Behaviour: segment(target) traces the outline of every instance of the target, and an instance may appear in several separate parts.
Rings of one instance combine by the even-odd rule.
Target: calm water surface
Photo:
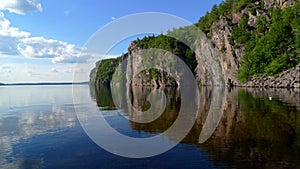
[[[147,124],[136,123],[128,121],[136,115],[123,113],[114,107],[109,90],[105,88],[92,89],[85,85],[76,87],[81,91],[82,104],[73,105],[72,86],[22,86],[0,87],[0,168],[19,168],[23,169],[46,168],[86,168],[209,168],[300,168],[300,91],[247,89],[219,90],[204,88],[200,88],[200,108],[197,119],[191,131],[182,142],[168,152],[154,157],[142,159],[132,159],[116,156],[104,150],[94,143],[85,133],[77,119],[74,107],[83,108],[88,104],[92,103],[104,112],[105,117],[112,127],[124,134],[133,137],[149,137],[160,133],[169,128],[176,119],[180,105],[180,92],[176,90],[166,89],[167,103],[165,111],[159,119]],[[212,136],[204,144],[200,144],[198,140],[205,121],[211,108],[221,103],[219,112],[222,116],[219,124]],[[136,109],[147,110],[150,106],[146,98],[151,90],[138,88],[131,93],[131,101]]]

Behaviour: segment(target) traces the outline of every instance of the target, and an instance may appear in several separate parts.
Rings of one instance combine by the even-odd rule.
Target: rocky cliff
[[[226,77],[225,78],[220,59],[222,54],[222,53],[216,49],[209,39],[197,28],[193,27],[194,28],[185,28],[172,35],[167,36],[163,35],[153,38],[148,37],[141,41],[137,40],[132,42],[129,47],[126,55],[121,57],[116,60],[112,59],[97,62],[96,68],[91,71],[90,78],[90,82],[97,85],[104,84],[111,81],[114,73],[116,77],[122,77],[118,83],[122,83],[120,81],[127,86],[149,86],[153,87],[178,86],[180,87],[180,83],[184,83],[183,78],[185,71],[184,66],[192,73],[199,84],[207,86],[224,86]],[[193,40],[187,40],[189,36],[181,38],[185,43],[179,42],[175,39],[190,31],[190,29],[195,29],[197,33],[194,33]],[[154,38],[154,43],[150,42]],[[162,42],[155,43],[160,40]],[[113,71],[117,69],[117,73]],[[147,46],[143,45],[145,42]]]
[[[129,52],[126,71],[127,73],[127,80],[132,79],[133,85],[138,86],[150,85],[155,87],[166,86],[180,86],[180,81],[183,68],[181,64],[186,64],[194,75],[199,84],[207,86],[220,86],[225,84],[225,79],[220,62],[220,56],[222,55],[219,51],[215,49],[210,41],[202,32],[194,33],[195,39],[189,41],[183,37],[182,39],[185,43],[175,43],[180,52],[164,50],[156,49],[151,53],[150,60],[147,57],[144,51],[145,49],[140,48],[137,41],[132,42],[129,48]],[[149,75],[149,69],[144,73],[137,75],[139,69],[146,66],[144,64],[150,64],[156,66],[158,69],[157,74],[153,76]],[[185,30],[181,30],[180,33],[174,34],[169,35],[176,38],[184,34]],[[185,63],[179,63],[181,62],[174,57],[182,59]],[[188,56],[188,52],[193,53]],[[193,27],[188,29],[194,29]],[[193,61],[193,63],[189,62]]]
[[[236,86],[257,87],[261,86],[268,87],[284,87],[295,88],[299,87],[299,68],[294,68],[284,73],[287,75],[277,74],[280,70],[289,69],[299,62],[296,58],[300,58],[298,49],[295,49],[294,43],[295,39],[291,41],[292,45],[286,47],[286,51],[281,54],[268,60],[268,65],[263,62],[267,56],[262,53],[262,59],[257,62],[262,65],[268,68],[256,68],[260,69],[257,74],[248,74],[253,78],[247,78],[247,83],[242,82],[238,77],[242,66],[244,65],[244,73],[248,73],[243,59],[246,51],[252,51],[250,39],[258,39],[269,32],[274,21],[272,9],[278,9],[282,10],[293,6],[299,0],[265,0],[261,1],[249,0],[232,0],[221,3],[218,7],[214,7],[210,13],[200,19],[196,26],[200,28],[206,34],[196,35],[190,31],[195,31],[192,26],[171,31],[167,36],[147,37],[141,40],[137,40],[131,43],[128,49],[128,54],[120,60],[126,59],[125,69],[123,65],[123,71],[129,73],[126,77],[128,85],[141,86],[177,86],[179,82],[176,78],[178,79],[180,72],[173,72],[175,75],[175,79],[167,75],[165,70],[146,70],[141,73],[137,70],[145,64],[142,60],[140,50],[150,48],[159,48],[170,52],[180,57],[189,67],[194,74],[199,84],[207,86],[217,86],[221,85]],[[98,62],[95,69],[91,71],[90,81],[99,84],[110,81],[114,70],[106,71],[103,65],[107,65],[106,60],[102,63]],[[170,54],[161,54],[157,56],[156,64],[162,66],[170,59]],[[183,35],[182,43],[172,40],[168,36],[176,38]],[[110,68],[120,62],[110,60]],[[265,71],[272,75],[264,75],[261,71]],[[99,73],[105,74],[101,79]],[[178,35],[179,31],[183,31],[182,35]],[[282,42],[281,46],[288,45]],[[277,45],[275,40],[273,48]],[[284,59],[287,54],[287,59],[283,60]],[[268,66],[272,67],[269,70]]]
[[[267,11],[272,8],[278,8],[283,9],[290,6],[294,5],[295,1],[293,0],[264,0],[262,1],[256,1],[252,3],[243,9],[229,14],[220,16],[218,20],[212,24],[210,33],[208,33],[208,36],[211,36],[211,40],[215,47],[224,54],[221,55],[221,61],[223,72],[225,73],[226,79],[231,79],[226,83],[233,83],[230,85],[235,85],[239,86],[241,84],[237,78],[237,72],[240,68],[241,64],[241,59],[244,55],[245,45],[241,44],[236,41],[231,42],[231,38],[235,27],[239,26],[241,24],[241,20],[244,15],[248,21],[248,26],[253,30],[257,29],[257,25],[260,17],[265,16],[267,19],[267,28],[270,24],[271,20],[270,12]],[[248,86],[252,83],[250,82],[245,86]]]

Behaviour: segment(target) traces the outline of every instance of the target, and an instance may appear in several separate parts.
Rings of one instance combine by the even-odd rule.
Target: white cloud
[[[42,11],[42,6],[40,2],[37,1],[39,0],[0,0],[0,10],[7,10],[12,13],[23,14],[23,15],[28,12],[37,11]]]
[[[4,13],[0,11],[0,36],[4,36],[8,37],[17,38],[29,37],[30,35],[30,33],[22,31],[21,32],[18,28],[14,27],[11,27],[10,24],[11,24],[10,21],[5,18]]]
[[[21,54],[23,56],[30,58],[51,58],[52,63],[85,63],[94,58],[101,58],[103,55],[90,54],[86,53],[81,55],[81,48],[77,47],[73,44],[57,40],[49,39],[42,37],[31,37],[30,33],[18,30],[18,28],[10,27],[10,23],[4,16],[4,15],[0,10],[0,54],[11,55],[17,55]]]
[[[50,64],[44,63],[42,64],[38,62],[37,63],[30,61],[33,58],[28,58],[27,63],[16,63],[13,61],[9,61],[8,63],[0,65],[0,83],[7,83],[30,82],[71,82],[73,81],[78,82],[82,82],[89,80],[90,69],[94,68],[94,63],[70,64]],[[1,60],[0,58],[0,63],[2,63]]]
[[[11,24],[9,20],[5,18],[4,13],[0,11],[0,57],[3,57],[3,55],[9,55],[13,56],[20,55],[27,57],[36,58],[51,58],[53,63],[76,63],[77,61],[82,62],[86,62],[89,57],[88,56],[80,57],[79,59],[79,54],[81,49],[72,44],[65,42],[57,40],[49,39],[42,37],[32,37],[29,32],[22,31],[15,27],[10,27]],[[25,8],[29,10],[23,2],[16,1],[0,0],[0,10],[6,9],[10,10],[13,6],[17,9],[20,11],[15,13],[26,12]],[[37,1],[31,1],[27,0],[26,3],[34,5],[37,5],[37,9],[41,9],[37,3]]]
[[[54,73],[59,73],[59,72],[56,68],[52,68],[48,71]]]
[[[2,11],[7,10],[14,13],[23,14],[30,11],[42,11],[41,4],[34,0],[0,0],[0,58],[9,58],[4,62],[8,64],[0,64],[0,77],[1,81],[6,83],[25,82],[42,82],[59,81],[63,82],[68,81],[73,81],[74,64],[51,64],[51,61],[54,63],[78,63],[86,69],[80,69],[80,73],[76,76],[76,80],[81,81],[88,81],[89,72],[93,65],[88,61],[98,58],[92,58],[100,55],[92,54],[80,54],[81,48],[76,46],[76,45],[61,41],[52,39],[48,39],[44,37],[35,37],[31,36],[31,33],[23,31],[16,27],[11,26],[11,22],[7,19]],[[27,57],[26,62],[28,63],[16,63],[13,59],[23,57]],[[48,58],[44,61],[36,61],[36,58]],[[50,61],[48,64],[47,61]]]
[[[0,72],[7,73],[9,74],[10,73],[13,71],[14,67],[12,64],[1,64],[0,67]]]
[[[27,38],[21,39],[19,44],[18,45],[18,50],[23,56],[31,58],[51,58],[52,63],[85,63],[91,60],[99,58],[104,55],[91,54],[87,53],[81,53],[81,48],[77,47],[74,45],[66,42],[55,40],[50,39],[46,39],[42,37],[31,37]]]
[[[64,72],[62,73],[69,74],[70,74],[74,72],[74,70],[72,69],[67,69],[62,71]]]
[[[0,69],[7,70],[5,69],[10,69],[14,66],[11,64],[1,64],[0,67]]]
[[[32,37],[29,32],[22,31],[17,28],[10,26],[10,21],[5,18],[4,14],[0,10],[0,57],[3,57],[5,55],[9,55],[13,56],[20,55],[30,58],[46,58],[51,59],[52,63],[86,63],[91,61],[94,62],[97,60],[103,59],[104,57],[109,58],[117,56],[105,56],[102,54],[91,54],[87,52],[81,53],[82,49],[76,46],[76,45],[61,41],[52,39],[47,39],[43,37]]]
[[[21,31],[17,28],[10,26],[10,21],[5,18],[4,14],[0,10],[0,54],[5,55],[17,55],[21,54],[23,56],[33,58],[51,58],[53,63],[78,63],[76,62],[84,63],[88,61],[91,57],[88,55],[80,55],[81,48],[77,47],[73,44],[57,40],[49,39],[42,37],[31,37],[31,34],[27,32]]]
[[[78,58],[77,56],[73,55],[74,56],[70,55],[67,55],[63,56],[65,55],[61,55],[56,57],[55,57],[51,59],[52,63],[76,63]]]
[[[115,17],[111,17],[111,21],[112,20],[118,19]]]
[[[88,81],[89,73],[94,66],[95,61],[106,58],[114,58],[118,56],[112,55],[94,54],[90,53],[85,49],[82,54],[82,48],[70,43],[58,40],[50,39],[43,37],[33,37],[30,32],[23,31],[16,27],[11,26],[11,22],[7,19],[2,11],[6,10],[13,13],[22,14],[33,11],[42,11],[41,4],[36,0],[0,0],[0,59],[4,57],[12,60],[16,58],[26,57],[26,63],[17,63],[13,61],[9,62],[13,64],[0,65],[0,79],[4,82],[23,82],[46,81]],[[53,63],[77,63],[78,68],[74,69],[74,64],[50,64]],[[36,60],[36,58],[43,59],[47,62],[42,61],[42,62]],[[74,80],[73,72],[77,73]],[[67,16],[71,11],[65,11]]]
[[[79,52],[80,52],[80,48],[78,48],[74,45],[66,42],[55,40],[50,39],[46,39],[43,37],[31,37],[27,38],[21,39],[19,44],[18,45],[18,49],[21,54],[26,57],[45,58],[53,58],[63,56],[71,56]]]
[[[33,71],[29,72],[26,74],[30,77],[42,77],[42,74],[35,72],[31,72]]]
[[[75,53],[63,54],[58,56],[51,59],[53,63],[83,63],[94,62],[96,61],[104,58],[104,55],[102,54],[97,54],[74,52]],[[116,57],[113,55],[107,55],[110,57]]]
[[[17,28],[9,26],[11,25],[10,21],[6,19],[3,13],[3,12],[0,11],[0,54],[11,55],[16,55],[20,53],[18,53],[17,44],[18,44],[20,39],[22,38],[26,38],[30,36],[30,33],[22,31],[21,31]]]

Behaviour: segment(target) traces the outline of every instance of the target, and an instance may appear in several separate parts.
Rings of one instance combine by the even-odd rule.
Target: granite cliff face
[[[148,56],[144,56],[144,54],[141,48],[137,47],[136,43],[132,42],[129,47],[128,49],[129,53],[128,57],[123,61],[123,65],[126,67],[124,71],[126,72],[126,82],[127,86],[137,86],[160,87],[171,86],[175,87],[179,85],[179,80],[178,72],[174,72],[175,77],[173,78],[165,72],[172,72],[172,67],[167,67],[163,66],[164,62],[172,60],[171,54],[169,53],[164,53],[158,52],[154,57],[156,58],[153,58],[153,54],[151,54],[151,60],[149,61],[143,59]],[[145,64],[149,64],[153,63],[153,59],[155,59],[156,64],[159,69],[144,69],[145,65]]]
[[[96,83],[97,79],[96,79],[98,68],[99,70],[99,66],[101,62],[102,61],[98,61],[95,65],[95,68],[92,69],[89,76],[89,80],[90,84],[96,84],[94,85],[98,86],[98,83]]]
[[[257,78],[253,78],[243,85],[237,78],[237,73],[241,66],[241,59],[243,58],[245,51],[245,45],[240,43],[235,40],[232,40],[234,29],[241,24],[243,17],[247,19],[248,23],[246,23],[249,29],[256,30],[258,26],[259,18],[263,15],[266,19],[266,29],[269,30],[272,19],[270,15],[269,9],[274,8],[284,9],[295,4],[296,0],[264,0],[262,1],[256,1],[245,7],[238,10],[234,10],[230,14],[222,15],[211,25],[210,32],[203,33],[199,36],[189,33],[185,34],[183,42],[189,46],[194,53],[193,58],[195,61],[197,66],[193,67],[189,65],[196,78],[200,85],[209,86],[220,86],[224,85],[233,86],[256,87],[282,87],[295,88],[299,87],[299,69],[297,68],[288,71],[291,76],[285,75],[280,75]],[[123,56],[121,60],[125,59],[127,63],[123,67],[121,71],[129,73],[125,76],[127,80],[126,84],[134,86],[151,86],[155,87],[174,86],[180,86],[178,79],[180,72],[172,72],[176,75],[173,79],[167,75],[165,70],[157,70],[154,74],[153,71],[147,70],[141,73],[137,70],[145,64],[141,56],[140,50],[145,48],[139,46],[139,41],[133,41],[128,48],[128,55]],[[103,63],[98,62],[95,69],[91,70],[90,81],[98,85],[103,83],[96,74]],[[159,67],[165,64],[166,60],[170,60],[169,54],[158,54],[156,62]],[[176,43],[176,49],[174,49],[174,43],[167,47],[171,48],[173,54],[174,50],[179,50],[183,55],[187,52],[186,46],[181,46]],[[181,59],[186,60],[184,55]],[[175,32],[171,32],[168,36]],[[285,82],[278,83],[283,80]],[[115,66],[115,63],[110,64]]]
[[[237,12],[233,12],[231,16],[221,16],[217,22],[212,25],[211,40],[216,49],[222,52],[221,58],[221,63],[224,74],[227,80],[227,85],[235,85],[240,86],[241,84],[236,77],[236,73],[240,68],[240,61],[244,54],[245,46],[232,44],[230,41],[230,36],[232,35],[233,27],[240,24],[242,16],[244,15],[248,17],[248,24],[251,28],[256,29],[258,20],[260,16],[266,16],[268,24],[267,25],[271,23],[270,17],[268,13],[268,9],[277,7],[281,9],[294,5],[295,1],[293,0],[264,0],[262,1],[257,1],[253,4],[255,11],[251,11],[250,9],[246,8],[242,10]]]
[[[264,8],[267,9],[271,8],[272,7],[278,7],[282,9],[283,8],[293,5],[296,2],[293,0],[264,0]]]
[[[93,69],[90,74],[90,83],[98,85],[104,84],[104,81],[108,78],[111,82],[112,77],[115,72],[106,70],[105,65],[118,71],[116,76],[122,76],[122,83],[132,87],[135,86],[164,87],[169,86],[176,87],[180,87],[180,85],[184,68],[183,64],[193,73],[196,80],[200,85],[209,86],[224,86],[226,79],[220,60],[222,53],[216,49],[209,39],[201,32],[191,41],[185,41],[190,47],[187,46],[182,43],[175,44],[179,50],[177,54],[172,53],[169,51],[161,49],[155,49],[151,51],[153,49],[143,49],[137,45],[138,41],[133,41],[128,48],[128,53],[124,56],[120,57],[119,62],[112,59],[100,61],[96,63],[96,68]],[[194,53],[189,55],[193,58],[188,59],[184,54],[188,51],[193,51]],[[194,68],[188,64],[189,60],[193,61]],[[150,69],[144,69],[148,66],[152,67],[156,70]],[[101,78],[100,73],[103,78]],[[119,63],[119,65],[115,64]],[[107,78],[103,77],[107,76]]]
[[[139,73],[138,69],[139,70],[147,64],[147,61],[145,61],[145,55],[140,48],[138,48],[135,42],[132,42],[129,48],[129,54],[127,59],[126,68],[126,78],[128,83],[132,79],[132,86],[151,86],[155,87],[176,86],[180,86],[180,81],[182,72],[180,72],[181,66],[179,62],[174,59],[171,53],[164,51],[158,51],[158,54],[152,53],[152,56],[155,61],[151,60],[159,68],[155,76],[151,76],[149,70],[147,70],[143,73]],[[190,45],[195,53],[194,59],[195,59],[197,66],[195,70],[191,70],[199,84],[207,86],[225,86],[225,79],[220,62],[221,53],[215,49],[208,38],[203,35]],[[182,46],[181,48],[183,51],[185,47]],[[171,75],[165,72],[171,73]],[[183,60],[186,58],[182,58]]]

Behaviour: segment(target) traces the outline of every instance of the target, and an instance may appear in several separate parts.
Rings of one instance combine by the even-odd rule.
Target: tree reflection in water
[[[208,87],[202,87],[200,90],[200,106],[197,119],[192,129],[180,143],[195,144],[211,153],[211,157],[217,163],[224,163],[237,168],[272,168],[299,167],[300,159],[300,92],[281,89],[244,89],[218,90]],[[166,106],[165,110],[161,116],[155,120],[149,123],[137,123],[132,120],[130,126],[132,130],[142,131],[157,134],[161,133],[168,129],[173,124],[177,117],[180,107],[180,89],[166,88],[160,92],[165,92],[166,98]],[[214,113],[222,113],[218,126],[211,137],[201,145],[199,142],[199,137],[209,113],[213,109],[222,109]],[[149,99],[150,88],[134,87],[130,93],[130,101],[137,110],[144,111],[150,108]],[[93,96],[97,101],[99,107],[114,107],[111,95],[110,90],[104,87],[100,87]],[[136,118],[137,114],[125,114],[130,119]],[[139,114],[137,118],[143,118],[143,114]],[[213,116],[212,119],[217,118],[217,116]]]

